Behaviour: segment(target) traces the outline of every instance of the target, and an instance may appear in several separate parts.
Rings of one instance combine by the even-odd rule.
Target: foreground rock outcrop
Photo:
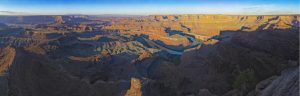
[[[8,82],[9,82],[8,79],[9,72],[8,71],[9,67],[13,64],[15,57],[15,53],[16,55],[15,49],[11,47],[6,47],[4,48],[0,48],[0,95],[3,96],[8,96],[8,89],[9,91]]]
[[[268,78],[268,79],[261,82],[257,85],[254,94],[255,92],[255,96],[299,96],[299,69],[297,68],[291,68],[283,71],[280,76],[272,77]]]
[[[8,70],[8,67],[13,63],[15,56],[16,53],[14,48],[8,47],[4,48],[1,48],[0,51],[0,75],[1,75],[5,74]]]
[[[136,78],[132,78],[131,81],[131,85],[130,89],[126,92],[125,96],[142,96],[141,87],[141,81],[140,80]]]

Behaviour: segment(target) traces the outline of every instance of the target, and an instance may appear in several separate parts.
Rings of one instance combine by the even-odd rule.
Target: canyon
[[[179,14],[177,15],[161,15],[114,17],[80,15],[46,16],[0,16],[0,95],[3,96],[299,96],[299,39],[300,15],[236,15],[202,14]]]

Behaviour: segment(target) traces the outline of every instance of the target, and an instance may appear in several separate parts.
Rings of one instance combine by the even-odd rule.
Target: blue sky
[[[299,0],[0,0],[0,14],[6,14],[10,11],[10,14],[23,15],[28,15],[32,14],[41,15],[52,15],[75,14],[87,14],[91,15],[110,14],[117,14],[140,15],[163,14],[255,14],[299,14]]]

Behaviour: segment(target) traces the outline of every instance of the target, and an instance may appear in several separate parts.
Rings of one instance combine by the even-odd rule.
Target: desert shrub
[[[181,59],[180,56],[175,56],[173,59],[173,63],[174,61],[175,65],[179,65],[181,63]]]
[[[254,70],[250,69],[247,69],[247,70],[240,72],[241,73],[237,76],[236,77],[234,82],[233,83],[233,87],[236,89],[247,91],[248,90],[254,89],[257,82],[257,78],[256,78]]]

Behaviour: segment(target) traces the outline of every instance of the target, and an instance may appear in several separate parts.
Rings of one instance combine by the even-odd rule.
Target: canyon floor
[[[180,15],[121,16],[110,17],[106,16],[71,15],[65,16],[0,16],[0,96],[299,96],[299,27],[300,15],[261,15],[257,16],[231,15],[180,14]]]

